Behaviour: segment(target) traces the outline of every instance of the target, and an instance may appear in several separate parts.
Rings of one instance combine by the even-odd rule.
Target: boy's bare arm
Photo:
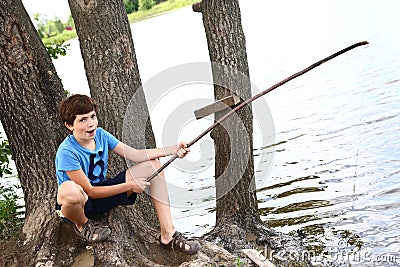
[[[89,180],[81,168],[80,170],[66,171],[67,174],[71,180],[80,185],[88,196],[93,199],[109,197],[115,195],[126,192],[132,192],[141,193],[150,183],[145,182],[145,178],[141,179],[142,178],[136,178],[136,181],[130,181],[123,183],[115,185],[105,186],[92,186]]]
[[[121,142],[120,141],[113,151],[126,159],[136,162],[142,162],[155,159],[166,156],[178,154],[179,157],[183,157],[190,151],[187,147],[187,144],[183,142],[178,143],[178,144],[162,148],[146,149],[142,149],[138,150]]]

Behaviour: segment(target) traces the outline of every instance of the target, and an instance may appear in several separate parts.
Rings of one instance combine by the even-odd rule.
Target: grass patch
[[[136,12],[132,13],[128,15],[128,19],[130,23],[136,22],[142,20],[149,18],[168,12],[187,6],[192,5],[192,4],[201,1],[199,0],[168,0],[152,7],[151,9],[145,10],[140,10]]]
[[[43,44],[46,45],[50,45],[55,43],[59,41],[66,41],[72,39],[77,38],[76,30],[69,31],[65,30],[62,33],[51,37],[45,38],[42,39]]]
[[[145,10],[141,10],[128,14],[129,23],[140,21],[146,19],[166,13],[184,7],[188,6],[201,0],[168,0],[152,7],[151,9]],[[72,39],[77,38],[76,30],[70,31],[63,30],[65,31],[61,34],[47,38],[43,38],[42,41],[45,45],[49,45],[54,43],[57,41],[66,41]]]

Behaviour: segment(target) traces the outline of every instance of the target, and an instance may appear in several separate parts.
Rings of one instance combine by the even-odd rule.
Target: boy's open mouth
[[[92,134],[94,133],[95,129],[94,129],[90,131],[87,131],[87,133],[91,135]]]

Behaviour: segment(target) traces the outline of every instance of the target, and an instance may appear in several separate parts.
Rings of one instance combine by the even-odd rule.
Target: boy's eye
[[[96,114],[94,114],[90,117],[93,118],[97,117],[96,116]]]

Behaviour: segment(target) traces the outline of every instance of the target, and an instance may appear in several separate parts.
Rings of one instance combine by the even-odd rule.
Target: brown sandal
[[[176,231],[173,235],[172,237],[173,239],[167,244],[162,243],[160,237],[160,244],[165,247],[167,247],[173,250],[176,248],[182,252],[190,255],[195,254],[201,249],[201,245],[196,241],[192,239],[189,239],[184,236],[180,232]],[[186,244],[190,248],[186,249]]]
[[[90,242],[99,242],[103,241],[107,239],[111,233],[110,227],[106,226],[101,226],[93,221],[92,220],[88,220],[82,227],[82,231],[79,231],[75,226],[75,232],[81,237],[86,240]]]

